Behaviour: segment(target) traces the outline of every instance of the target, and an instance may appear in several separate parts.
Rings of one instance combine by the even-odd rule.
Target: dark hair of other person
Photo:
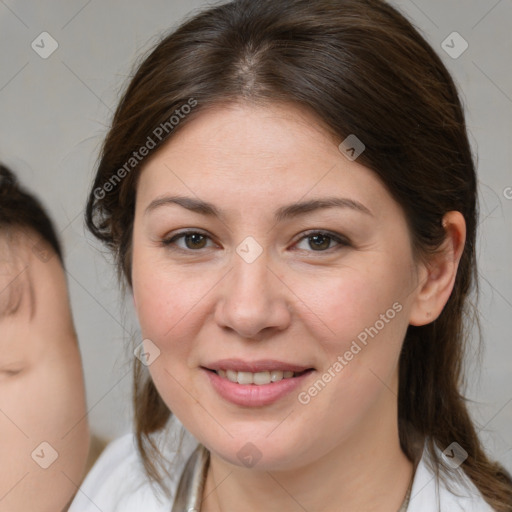
[[[64,263],[61,246],[52,222],[41,203],[32,195],[20,186],[14,174],[5,166],[0,163],[0,231],[3,235],[7,233],[23,232],[27,236],[33,239],[34,246],[42,240],[49,244],[59,259],[62,266],[64,267]],[[39,238],[34,238],[35,233]]]

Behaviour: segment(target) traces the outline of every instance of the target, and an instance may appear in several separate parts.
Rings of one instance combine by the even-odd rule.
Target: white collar
[[[412,487],[409,505],[407,512],[493,512],[492,508],[487,504],[478,490],[460,466],[456,470],[448,467],[448,486],[442,478],[438,478],[435,474],[431,455],[425,442],[422,456],[417,466]],[[440,449],[436,448],[436,455],[443,461]]]
[[[441,478],[437,478],[431,467],[431,457],[425,442],[422,456],[416,468],[407,512],[493,512],[492,508],[484,501],[481,495],[460,467],[456,469],[449,469],[455,473],[449,483],[450,490]],[[209,461],[209,452],[203,445],[198,444],[189,458],[183,470],[173,503],[172,512],[199,512]]]

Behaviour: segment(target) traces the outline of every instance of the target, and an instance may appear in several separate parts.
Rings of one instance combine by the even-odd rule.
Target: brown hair
[[[153,155],[169,137],[206,108],[228,102],[292,102],[312,112],[323,127],[339,141],[354,133],[367,147],[357,161],[375,171],[406,214],[416,255],[421,258],[438,249],[445,236],[441,221],[446,211],[461,211],[466,223],[467,237],[452,294],[440,316],[429,325],[408,327],[399,364],[399,428],[402,450],[412,460],[417,460],[416,439],[426,440],[439,474],[448,472],[435,453],[434,446],[443,450],[455,440],[469,453],[462,467],[488,503],[499,511],[512,511],[512,482],[506,470],[486,457],[462,395],[463,359],[469,328],[463,320],[476,318],[476,311],[470,307],[469,294],[476,286],[475,238],[477,220],[475,167],[466,131],[464,113],[454,82],[438,55],[404,16],[381,0],[236,0],[198,13],[161,41],[141,63],[120,102],[104,144],[94,184],[87,204],[86,219],[90,231],[114,250],[119,274],[131,286],[131,249],[137,177],[144,163],[130,160],[151,137]],[[161,465],[151,434],[164,427],[171,414],[136,357],[134,391],[136,433],[140,451],[149,476],[160,483]],[[155,129],[167,122],[174,111],[193,99],[198,105],[162,138],[154,137]],[[112,183],[113,175],[124,178]]]

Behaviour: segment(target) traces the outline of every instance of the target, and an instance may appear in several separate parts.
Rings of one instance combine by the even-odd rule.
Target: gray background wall
[[[112,0],[45,0],[34,2],[19,0],[1,0],[0,8],[0,160],[15,169],[23,182],[39,195],[55,220],[64,245],[71,299],[84,365],[90,421],[94,432],[111,439],[130,429],[131,352],[128,341],[137,328],[130,299],[122,307],[114,272],[107,254],[86,232],[83,225],[83,211],[100,146],[121,88],[131,72],[136,58],[149,49],[162,33],[169,30],[194,9],[209,5],[206,1],[154,0],[143,2]],[[512,344],[509,330],[512,311],[512,275],[510,262],[512,251],[512,69],[512,0],[477,1],[401,0],[394,2],[413,22],[442,57],[458,84],[466,107],[470,137],[478,158],[481,201],[479,260],[481,275],[480,307],[485,345],[481,370],[472,365],[469,374],[469,397],[473,400],[472,411],[488,449],[512,471]],[[457,59],[447,54],[440,44],[455,30],[468,42],[468,47]],[[47,32],[58,42],[58,49],[44,60],[30,45],[43,32]],[[463,49],[463,41],[451,36],[443,46],[454,56]],[[51,48],[49,38],[45,38],[44,52]]]

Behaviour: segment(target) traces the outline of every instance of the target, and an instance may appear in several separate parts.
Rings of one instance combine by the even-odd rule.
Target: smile
[[[212,389],[217,396],[223,400],[239,406],[250,407],[258,407],[267,406],[291,396],[295,396],[297,389],[303,387],[306,380],[315,372],[314,368],[275,360],[264,360],[249,362],[238,359],[225,359],[201,367],[202,372],[206,379],[205,384]]]
[[[227,370],[220,369],[215,371],[219,376],[228,380],[234,383],[237,383],[243,385],[264,385],[295,377],[305,372],[282,371],[280,370],[265,371],[253,373],[254,372]]]

